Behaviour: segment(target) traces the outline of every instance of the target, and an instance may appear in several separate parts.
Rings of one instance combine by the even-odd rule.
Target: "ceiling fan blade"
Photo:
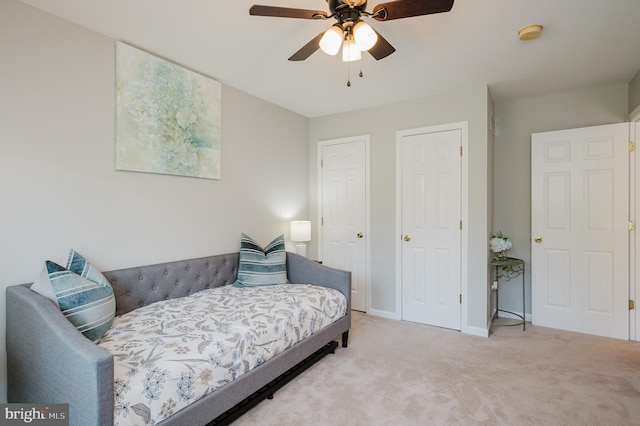
[[[306,59],[310,56],[317,50],[319,49],[319,44],[320,40],[324,34],[324,32],[322,32],[291,56],[288,60],[293,61],[302,61]]]
[[[393,53],[396,49],[374,29],[373,30],[377,35],[378,39],[374,46],[367,51],[377,60],[383,59]]]
[[[328,15],[326,12],[292,8],[279,7],[259,5],[253,5],[249,10],[250,15],[276,17],[296,18],[307,19],[326,19]]]
[[[449,12],[453,6],[454,0],[398,0],[379,4],[375,6],[372,13],[377,21],[385,21],[404,18],[438,13]]]

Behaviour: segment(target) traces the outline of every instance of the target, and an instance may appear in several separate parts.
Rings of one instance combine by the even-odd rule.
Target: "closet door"
[[[402,264],[402,319],[437,326],[460,330],[461,322],[462,214],[462,159],[461,154],[462,130],[458,128],[444,131],[427,130],[406,131],[400,136],[399,143],[400,155],[402,242],[401,260]]]
[[[532,323],[537,325],[624,339],[629,339],[629,200],[628,123],[532,134]]]
[[[319,157],[321,161],[319,172],[320,193],[319,214],[321,219],[320,234],[320,255],[325,265],[352,272],[352,291],[351,306],[353,310],[367,312],[368,262],[368,200],[369,176],[367,172],[369,135],[355,137],[324,141],[319,143]]]

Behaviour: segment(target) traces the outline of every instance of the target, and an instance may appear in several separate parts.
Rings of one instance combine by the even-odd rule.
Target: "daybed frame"
[[[114,369],[113,356],[80,334],[51,301],[30,289],[28,284],[6,287],[7,319],[6,324],[8,387],[8,402],[25,403],[69,403],[70,425],[101,426],[113,424],[114,397],[113,392]],[[236,406],[271,383],[275,383],[288,371],[324,348],[337,337],[342,335],[342,346],[346,348],[351,324],[351,272],[331,268],[292,253],[287,253],[287,270],[289,282],[321,285],[339,290],[347,297],[347,315],[219,389],[209,394],[161,422],[159,426],[205,425],[222,418]],[[236,281],[239,253],[221,255],[118,270],[103,273],[113,286],[116,299],[116,315],[120,315],[145,305],[161,300],[180,297],[208,288],[231,284]],[[267,391],[267,397],[274,392]]]

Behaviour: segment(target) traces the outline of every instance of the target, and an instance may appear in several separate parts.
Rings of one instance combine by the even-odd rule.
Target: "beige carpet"
[[[519,327],[497,327],[490,338],[475,337],[448,330],[413,323],[389,320],[355,312],[348,348],[338,348],[335,354],[328,356],[276,393],[273,400],[266,400],[235,422],[233,426],[266,425],[529,425],[617,425],[640,424],[640,343],[603,338],[528,325],[526,333]]]

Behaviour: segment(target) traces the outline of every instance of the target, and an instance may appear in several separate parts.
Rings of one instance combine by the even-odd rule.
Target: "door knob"
[[[363,238],[364,234],[362,232],[358,232],[357,234],[357,238]]]
[[[541,236],[536,236],[534,240],[537,243],[541,243],[542,241],[543,240]]]
[[[403,241],[409,242],[411,239],[410,235],[405,235],[403,239],[405,240]]]

